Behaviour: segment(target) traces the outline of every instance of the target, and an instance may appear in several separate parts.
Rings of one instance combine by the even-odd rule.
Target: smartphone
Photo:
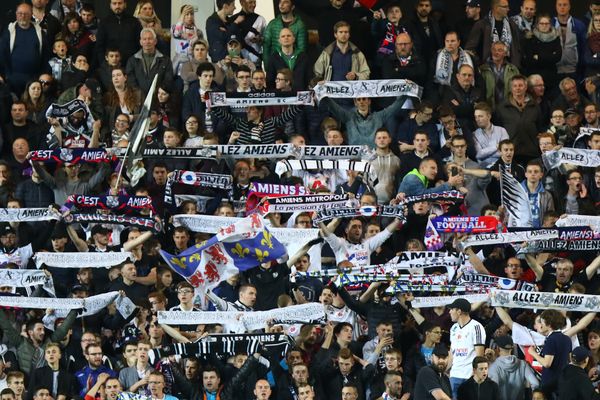
[[[456,166],[452,166],[450,172],[451,170],[451,175],[454,176],[458,175],[459,173],[459,171],[457,167]]]

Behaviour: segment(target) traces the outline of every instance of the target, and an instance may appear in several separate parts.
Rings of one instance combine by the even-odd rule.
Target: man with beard
[[[386,390],[377,400],[399,399],[402,400],[411,396],[408,394],[402,398],[402,377],[400,373],[396,372],[388,372],[385,376],[384,381]]]
[[[452,400],[452,393],[449,378],[444,374],[447,367],[449,352],[445,345],[439,343],[434,349],[432,356],[432,364],[421,368],[416,378],[414,394],[414,400],[428,400],[432,399],[439,400]]]

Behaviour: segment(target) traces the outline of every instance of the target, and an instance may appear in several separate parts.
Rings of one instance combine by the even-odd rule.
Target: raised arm
[[[507,327],[511,330],[512,330],[513,324],[513,320],[505,309],[501,307],[495,307],[498,316]]]
[[[564,331],[563,333],[568,336],[571,337],[576,335],[588,326],[594,319],[597,313],[593,312],[589,312],[583,317],[579,320],[577,324]]]
[[[540,281],[542,278],[544,271],[542,267],[538,262],[535,257],[531,254],[526,254],[526,260],[531,269],[534,271],[536,277],[536,281]],[[598,269],[598,266],[594,267]],[[598,258],[595,260],[594,261],[598,260]]]
[[[87,252],[89,251],[89,247],[86,241],[80,238],[76,231],[72,225],[67,225],[67,231],[70,238],[73,243],[79,252]]]
[[[592,277],[596,274],[596,272],[600,266],[600,256],[597,256],[590,264],[586,269],[586,273],[587,277],[588,280],[593,278]]]
[[[178,342],[181,343],[191,343],[191,340],[182,335],[178,330],[174,328],[169,325],[163,324],[158,324],[161,326],[165,333],[166,333]]]
[[[485,274],[490,275],[490,272],[485,266],[481,260],[475,253],[471,247],[469,247],[464,251],[468,258],[468,259],[471,264],[476,271],[480,274]]]

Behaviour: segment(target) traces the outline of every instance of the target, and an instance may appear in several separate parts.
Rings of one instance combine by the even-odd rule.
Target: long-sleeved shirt
[[[500,157],[498,146],[499,142],[510,138],[505,128],[499,126],[491,125],[489,134],[485,129],[479,128],[473,133],[476,151],[476,157],[478,162],[481,167],[488,167],[495,163]]]

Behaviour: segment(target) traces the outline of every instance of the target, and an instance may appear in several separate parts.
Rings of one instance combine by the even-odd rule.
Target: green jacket
[[[94,120],[102,119],[104,115],[104,108],[102,104],[102,96],[95,93],[92,93],[91,103],[88,106],[93,116]],[[65,104],[74,99],[78,97],[78,91],[81,85],[77,85],[67,89],[62,92],[56,102],[56,103],[61,104]]]
[[[496,81],[494,72],[489,64],[484,64],[479,67],[485,86],[486,101],[495,109],[495,99]],[[504,84],[504,99],[508,99],[509,97],[511,85],[510,84],[512,77],[520,74],[519,69],[514,65],[510,63],[505,64],[503,80]]]
[[[263,61],[265,66],[268,65],[268,59],[275,51],[279,51],[281,48],[279,41],[279,33],[285,26],[280,14],[271,21],[270,21],[265,30],[263,44]],[[295,15],[295,18],[292,24],[287,27],[291,30],[295,37],[295,47],[298,52],[306,51],[307,45],[307,31],[303,22],[299,16]]]
[[[4,339],[10,347],[15,347],[17,352],[17,359],[21,370],[29,377],[32,370],[32,360],[36,350],[35,346],[30,339],[21,336],[20,332],[16,330],[4,311],[0,309],[0,327],[4,334]],[[46,337],[40,348],[44,351],[47,344],[53,342],[57,343],[64,339],[75,320],[77,316],[77,310],[71,310],[61,325],[54,331],[50,337]],[[44,356],[42,352],[41,356]]]

